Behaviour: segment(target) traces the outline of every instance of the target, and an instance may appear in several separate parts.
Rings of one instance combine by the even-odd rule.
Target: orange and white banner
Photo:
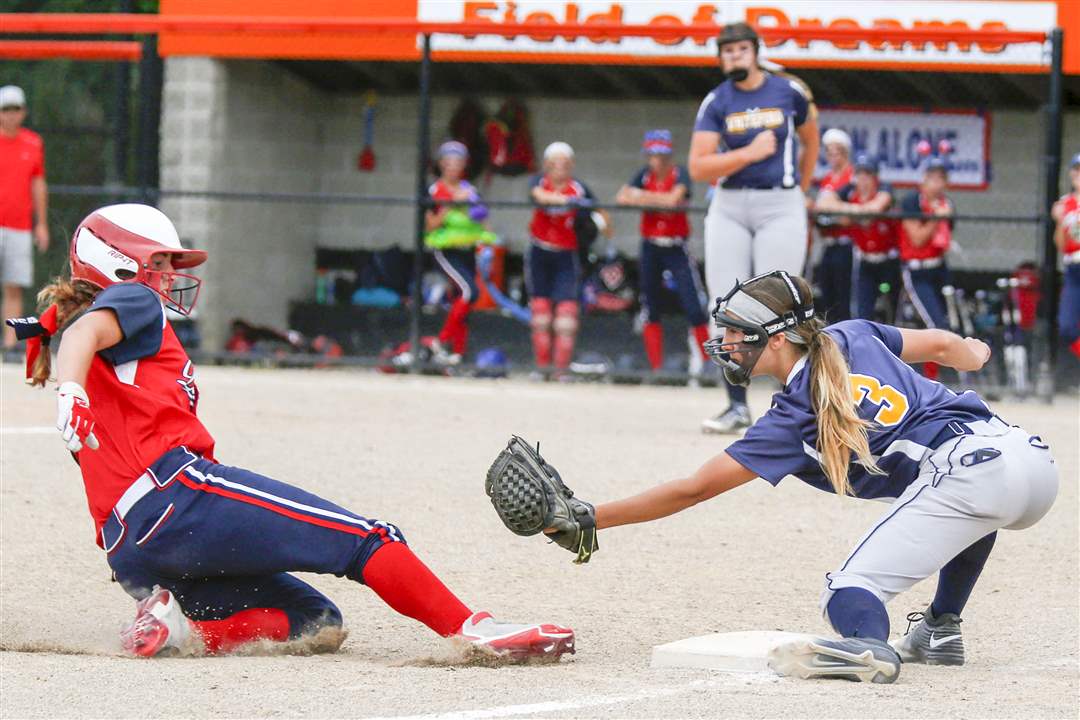
[[[475,54],[477,60],[492,60],[501,55],[508,61],[573,62],[575,58],[622,63],[701,64],[716,62],[716,40],[658,39],[644,37],[566,38],[558,35],[559,24],[594,23],[670,26],[748,21],[760,27],[926,29],[1048,31],[1057,23],[1058,5],[1052,1],[968,1],[946,2],[927,0],[836,0],[812,3],[806,0],[730,0],[710,3],[693,0],[634,1],[578,0],[418,0],[418,20],[447,22],[534,23],[544,27],[531,34],[512,37],[435,35],[432,50],[456,58]],[[857,41],[787,41],[772,43],[762,51],[765,57],[791,67],[846,67],[952,69],[967,68],[984,71],[1043,71],[1049,64],[1048,46],[1036,43],[997,44],[964,42],[900,43]]]

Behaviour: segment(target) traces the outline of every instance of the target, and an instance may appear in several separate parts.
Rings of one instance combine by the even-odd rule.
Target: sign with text
[[[822,133],[830,128],[841,128],[852,138],[852,160],[858,153],[867,153],[879,163],[879,177],[883,181],[902,186],[918,185],[929,157],[938,157],[944,161],[949,171],[949,184],[954,187],[978,190],[987,189],[990,178],[990,114],[971,111],[923,112],[916,109],[887,109],[833,108],[820,110],[819,125]],[[828,170],[822,146],[815,177],[820,177]]]
[[[559,35],[559,25],[576,23],[672,26],[695,24],[721,25],[745,20],[760,27],[859,28],[1048,31],[1057,23],[1057,5],[1054,1],[946,2],[922,0],[897,0],[888,3],[845,0],[817,3],[798,0],[703,2],[696,0],[634,1],[576,0],[418,0],[418,20],[433,21],[537,24],[536,32],[512,37],[438,35],[433,38],[433,50],[455,57],[476,54],[478,60],[495,60],[497,56],[531,62],[572,62],[576,55],[596,61],[667,64],[703,64],[716,62],[716,39],[627,37],[567,38]],[[1050,60],[1042,43],[995,44],[984,42],[893,43],[882,41],[786,41],[768,42],[762,56],[792,67],[846,67],[948,69],[970,68],[985,71],[1032,72],[1046,69]]]

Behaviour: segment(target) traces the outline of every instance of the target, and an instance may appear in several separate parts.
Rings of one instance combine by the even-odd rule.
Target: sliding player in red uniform
[[[206,252],[184,249],[170,220],[154,207],[132,204],[106,206],[88,216],[76,229],[70,248],[71,278],[54,280],[39,296],[50,304],[39,320],[28,317],[16,325],[28,342],[28,373],[35,385],[44,385],[50,376],[50,355],[42,340],[66,326],[58,356],[58,429],[80,467],[98,539],[116,579],[137,602],[137,618],[121,635],[124,648],[135,655],[153,656],[165,649],[200,645],[209,653],[224,652],[256,639],[278,641],[307,636],[342,624],[341,614],[329,599],[291,574],[295,571],[335,574],[367,585],[397,612],[420,621],[441,636],[458,636],[478,645],[521,656],[573,653],[573,631],[550,624],[514,625],[497,623],[487,612],[472,612],[413,554],[396,525],[362,517],[297,487],[246,470],[216,462],[214,440],[195,415],[199,396],[194,369],[165,315],[166,306],[187,315],[196,301],[200,280],[183,271],[205,262]]]
[[[685,208],[691,196],[691,182],[687,168],[672,162],[673,143],[670,130],[652,130],[645,133],[643,148],[649,162],[616,194],[616,202],[622,205],[671,208],[667,211],[643,210],[640,228],[642,239],[639,262],[645,320],[643,339],[649,364],[654,371],[661,369],[663,358],[663,337],[659,306],[664,270],[671,273],[679,300],[704,359],[703,344],[710,338],[704,306],[704,292],[695,263],[687,247],[690,228]]]

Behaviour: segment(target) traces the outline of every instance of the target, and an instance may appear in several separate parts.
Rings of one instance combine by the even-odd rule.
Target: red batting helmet
[[[128,203],[107,206],[94,211],[82,221],[75,231],[69,248],[72,280],[81,280],[103,289],[117,283],[134,281],[146,285],[162,296],[167,307],[187,316],[196,303],[201,280],[195,276],[178,272],[153,270],[151,257],[160,253],[169,254],[174,271],[199,266],[206,260],[206,251],[183,249],[174,225],[163,212],[148,205]]]

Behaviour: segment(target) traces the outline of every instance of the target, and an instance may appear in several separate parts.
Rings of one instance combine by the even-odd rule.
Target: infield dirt
[[[537,538],[520,538],[504,530],[482,490],[484,471],[512,432],[537,441],[571,488],[590,502],[613,499],[691,472],[730,441],[700,434],[697,423],[725,405],[722,391],[421,378],[364,373],[201,368],[201,417],[216,438],[218,459],[297,484],[366,516],[399,524],[414,550],[471,606],[510,620],[552,619],[576,628],[579,652],[556,665],[499,666],[473,661],[420,625],[392,613],[368,589],[335,577],[304,576],[340,605],[349,634],[339,653],[134,660],[121,656],[117,632],[132,615],[133,603],[111,579],[103,554],[96,546],[78,471],[53,430],[55,395],[22,386],[20,368],[7,364],[2,370],[0,584],[0,716],[15,717],[790,717],[1078,717],[1080,603],[1077,477],[1080,472],[1080,408],[1075,397],[1044,404],[994,403],[997,413],[1049,441],[1061,470],[1061,491],[1049,515],[1030,530],[1002,533],[963,618],[968,664],[962,668],[904,666],[899,682],[888,687],[648,667],[652,645],[706,632],[767,629],[828,633],[817,607],[824,576],[887,506],[820,493],[789,477],[775,489],[758,480],[663,522],[604,531],[592,564],[574,567],[570,554]],[[934,593],[932,578],[889,605],[894,634],[904,632],[906,612],[922,609]],[[767,409],[768,391],[751,392],[752,409]]]

